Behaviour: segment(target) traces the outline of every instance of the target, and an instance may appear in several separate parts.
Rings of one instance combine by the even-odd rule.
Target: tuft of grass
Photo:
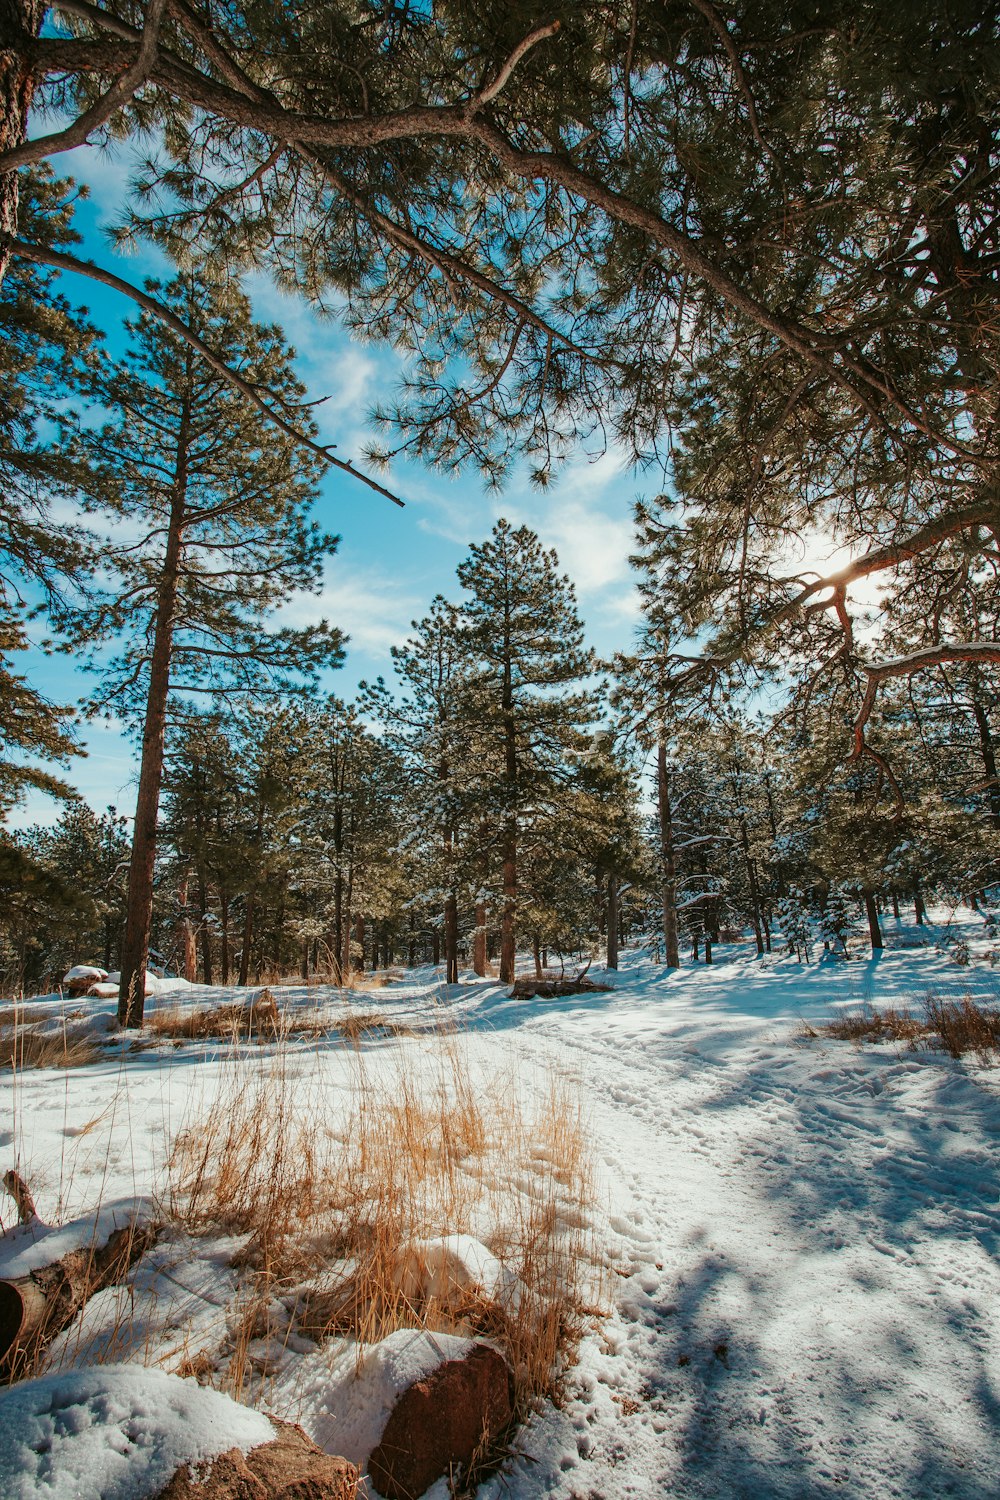
[[[239,1261],[246,1274],[246,1317],[239,1318],[226,1378],[232,1391],[252,1389],[249,1348],[258,1334],[258,1310],[281,1299],[292,1312],[294,1329],[314,1339],[347,1338],[360,1350],[403,1327],[492,1337],[510,1359],[520,1409],[554,1391],[601,1293],[591,1219],[590,1153],[579,1102],[563,1085],[553,1083],[530,1109],[524,1107],[510,1078],[477,1087],[456,1038],[438,1039],[437,1070],[417,1077],[400,1063],[381,1059],[374,1071],[359,1052],[346,1119],[330,1118],[328,1092],[319,1078],[311,1090],[281,1052],[269,1060],[234,1054],[212,1107],[177,1137],[170,1165],[173,1215],[190,1230],[247,1235]],[[446,1238],[459,1233],[478,1238],[503,1267],[497,1287],[478,1285]]]
[[[315,1017],[296,1016],[281,1010],[272,992],[265,989],[245,1001],[197,1008],[170,1006],[154,1010],[147,1018],[145,1029],[153,1038],[176,1041],[217,1039],[244,1039],[262,1042],[274,1041],[287,1036],[322,1035],[325,1029]]]
[[[0,1034],[0,1070],[15,1070],[54,1068],[75,1068],[97,1062],[103,1056],[100,1048],[91,1038],[69,1037],[64,1029],[41,1031],[30,1024],[4,1027]]]
[[[410,1029],[392,1021],[377,1012],[350,1014],[337,1020],[331,1029],[357,1045],[363,1038],[395,1037],[411,1033]]]
[[[926,1005],[927,1025],[936,1032],[944,1049],[955,1059],[969,1052],[974,1053],[979,1061],[985,1064],[992,1062],[1000,1048],[1000,1009],[978,1003],[968,994],[955,1001],[948,1001],[934,995],[927,996]]]
[[[928,1034],[926,1021],[916,1016],[906,1007],[890,1007],[880,1010],[873,1010],[866,1007],[856,1012],[846,1013],[819,1024],[814,1028],[806,1027],[807,1034],[828,1036],[836,1039],[871,1043],[904,1042],[913,1047]]]
[[[925,998],[923,1015],[915,1014],[905,1007],[887,1007],[883,1011],[867,1008],[851,1013],[846,1013],[813,1026],[804,1025],[804,1034],[810,1037],[825,1036],[857,1043],[905,1043],[912,1051],[921,1046],[943,1049],[957,1059],[971,1052],[984,1066],[993,1063],[1000,1048],[1000,1008],[983,1004],[967,993],[956,1000],[944,999],[932,993]]]

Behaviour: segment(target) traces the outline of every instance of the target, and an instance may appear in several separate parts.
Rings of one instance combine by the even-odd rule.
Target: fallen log
[[[158,1231],[156,1225],[131,1223],[113,1233],[103,1246],[78,1249],[22,1277],[0,1280],[0,1383],[10,1383],[30,1369],[45,1346],[69,1325],[94,1293],[123,1281],[132,1265],[155,1241]]]

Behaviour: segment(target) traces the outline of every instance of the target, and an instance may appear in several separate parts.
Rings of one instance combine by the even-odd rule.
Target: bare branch
[[[484,105],[492,101],[504,88],[521,60],[541,41],[557,34],[562,26],[558,19],[550,23],[537,27],[525,36],[505,61],[492,81],[481,89],[466,106],[466,112],[471,115]]]

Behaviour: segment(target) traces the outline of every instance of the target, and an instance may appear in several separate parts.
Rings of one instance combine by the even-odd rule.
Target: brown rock
[[[237,1449],[229,1450],[193,1473],[187,1464],[182,1466],[157,1500],[355,1500],[358,1483],[358,1470],[344,1459],[325,1454],[311,1441],[300,1427],[272,1419],[277,1430],[275,1441],[257,1447],[245,1456]]]
[[[389,1500],[416,1500],[436,1479],[459,1467],[464,1468],[508,1425],[512,1417],[508,1364],[492,1347],[482,1344],[474,1346],[466,1357],[443,1362],[430,1375],[406,1389],[393,1410],[378,1446],[369,1457],[368,1474],[378,1491]]]

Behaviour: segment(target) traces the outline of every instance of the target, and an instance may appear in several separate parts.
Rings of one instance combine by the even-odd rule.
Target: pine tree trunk
[[[23,144],[27,134],[28,115],[35,88],[34,76],[25,64],[27,45],[38,37],[47,6],[36,0],[0,0],[0,153]],[[18,227],[19,173],[15,171],[0,175],[0,236],[16,236]],[[10,257],[8,251],[0,243],[0,284],[5,276]]]
[[[220,910],[221,944],[220,956],[221,972],[221,982],[223,986],[228,986],[230,977],[229,908],[229,902],[228,893],[223,890],[220,894]]]
[[[517,818],[516,811],[519,775],[509,632],[509,620],[505,619],[504,646],[504,661],[501,704],[503,717],[506,795],[507,804],[502,849],[503,903],[501,916],[500,983],[513,983],[515,978],[516,954],[515,918],[517,891]]]
[[[534,932],[532,935],[532,946],[535,975],[536,980],[542,980],[543,974],[540,940],[538,933]]]
[[[349,985],[352,969],[351,942],[354,870],[353,862],[350,866],[346,885],[342,935],[341,966],[342,982]]]
[[[619,882],[616,874],[612,872],[608,874],[607,887],[607,897],[606,920],[607,938],[606,969],[618,970],[619,922]]]
[[[915,924],[919,926],[924,925],[926,914],[926,910],[919,885],[919,881],[914,880],[913,893],[915,917]]]
[[[302,980],[304,984],[308,984],[310,975],[310,943],[308,939],[304,939],[302,947],[302,952],[300,970]]]
[[[485,977],[487,966],[487,935],[486,926],[487,910],[484,902],[477,902],[475,909],[475,931],[473,941],[473,965],[474,971],[478,977]]]
[[[997,777],[997,765],[994,743],[986,711],[976,696],[972,704],[979,737],[981,754],[987,783],[988,800],[990,811],[990,821],[996,826],[1000,826],[1000,784]]]
[[[191,414],[187,400],[182,404],[163,569],[158,587],[134,829],[129,876],[117,1019],[123,1028],[141,1027],[143,1021],[145,976],[147,966],[153,901],[157,818],[163,766],[167,705],[186,504],[188,451]]]
[[[673,968],[680,967],[678,927],[676,904],[676,866],[673,842],[672,814],[669,795],[666,746],[661,740],[657,748],[657,784],[662,876],[662,915],[666,965]]]
[[[207,884],[204,871],[204,867],[200,865],[197,879],[199,911],[199,929],[202,960],[203,982],[209,986],[214,983],[211,933],[207,921]]]
[[[331,949],[333,964],[332,983],[339,986],[343,984],[343,972],[341,964],[343,920],[343,877],[339,869],[335,877],[334,894],[334,917]]]
[[[502,983],[514,983],[516,942],[515,935],[515,906],[517,891],[517,868],[515,835],[511,829],[505,844],[503,859],[503,905],[501,918],[500,979]]]
[[[178,925],[178,938],[180,950],[182,977],[187,981],[193,983],[197,981],[197,954],[195,936],[188,912],[189,875],[185,872],[178,887],[178,901],[180,909],[180,917]]]
[[[897,922],[900,918],[900,913],[898,895],[896,888],[894,886],[891,892],[891,897],[893,916]]]
[[[241,987],[247,987],[249,980],[251,950],[254,932],[255,900],[255,891],[251,891],[247,894],[238,983]]]
[[[354,936],[359,952],[357,968],[363,974],[365,966],[366,936],[366,927],[364,915],[359,913],[355,920],[355,932]]]
[[[764,944],[761,920],[760,899],[755,864],[751,855],[745,818],[740,817],[741,843],[751,896],[751,912],[758,957],[764,954]]]
[[[458,984],[458,904],[456,892],[452,891],[447,896],[444,905],[443,924],[446,973],[446,984]]]
[[[874,893],[865,890],[864,897],[866,913],[868,921],[871,945],[873,952],[881,950],[884,946],[880,927],[876,900]]]

